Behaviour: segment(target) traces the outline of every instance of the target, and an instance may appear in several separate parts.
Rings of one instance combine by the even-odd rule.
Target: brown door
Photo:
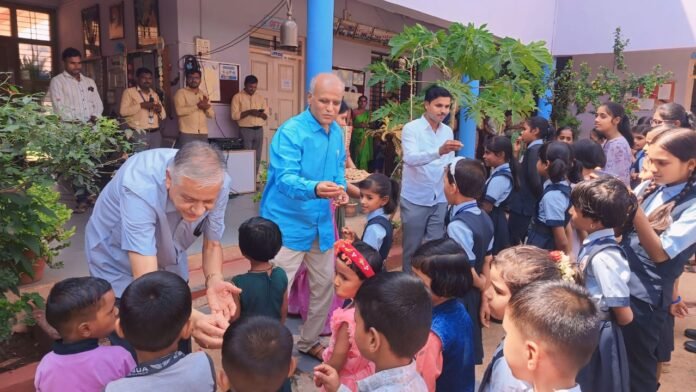
[[[11,75],[10,83],[17,84],[19,67],[18,60],[19,58],[17,50],[17,45],[16,41],[0,39],[0,72],[9,72]],[[4,75],[1,79],[4,80]]]

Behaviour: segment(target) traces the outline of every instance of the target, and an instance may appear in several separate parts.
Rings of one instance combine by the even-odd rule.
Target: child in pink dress
[[[331,316],[330,324],[332,335],[329,345],[322,355],[324,362],[336,369],[339,374],[341,384],[345,385],[352,391],[357,391],[357,382],[374,374],[376,368],[373,363],[362,357],[355,342],[355,322],[354,318],[355,308],[352,301],[363,282],[382,270],[382,258],[376,250],[361,241],[356,241],[352,244],[340,239],[334,246],[336,257],[335,291],[337,296],[350,301],[344,307],[336,309]]]

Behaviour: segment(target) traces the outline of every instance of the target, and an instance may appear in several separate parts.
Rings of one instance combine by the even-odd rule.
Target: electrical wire
[[[286,0],[281,0],[260,20],[246,31],[239,36],[228,42],[216,48],[212,49],[206,53],[202,53],[196,57],[206,56],[218,53],[228,49],[237,45],[245,40],[252,34],[262,27],[267,20],[273,17],[287,4]]]

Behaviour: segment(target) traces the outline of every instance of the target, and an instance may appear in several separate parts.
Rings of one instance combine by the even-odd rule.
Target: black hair
[[[607,140],[606,136],[598,131],[596,128],[592,128],[590,132],[592,137],[593,136],[598,140],[596,141],[603,142]]]
[[[620,104],[614,102],[608,101],[601,105],[600,107],[605,107],[609,115],[613,118],[619,117],[621,120],[617,126],[618,130],[621,134],[626,140],[631,148],[633,147],[634,143],[633,137],[631,131],[630,119],[625,113],[624,107]]]
[[[362,99],[368,100],[368,97],[364,95],[361,95],[358,99],[358,101]]]
[[[356,314],[360,315],[364,322],[364,328],[366,332],[373,328],[385,337],[391,349],[392,353],[402,358],[412,358],[425,344],[429,336],[432,318],[432,308],[431,297],[422,282],[417,278],[407,273],[401,272],[390,272],[379,274],[363,283],[355,296]]]
[[[547,173],[549,178],[553,183],[557,183],[566,179],[571,170],[573,170],[574,160],[573,151],[572,147],[565,143],[553,141],[555,142],[548,142],[541,146],[539,153],[539,160],[548,165]]]
[[[200,70],[196,69],[191,69],[193,70],[187,70],[185,73],[185,77],[187,78],[190,76],[194,74],[199,74],[197,75],[202,76],[202,74]]]
[[[446,89],[437,85],[432,85],[426,89],[425,93],[424,102],[431,102],[436,99],[441,97],[448,98],[452,98],[451,93]]]
[[[576,185],[571,192],[571,202],[575,210],[581,211],[583,216],[601,223],[604,228],[622,228],[628,222],[632,222],[633,218],[638,207],[637,198],[626,186],[623,182],[613,177],[607,176],[600,178],[584,181]]]
[[[636,124],[637,126],[640,125],[646,125],[650,126],[651,121],[652,117],[650,116],[642,116],[637,120]]]
[[[459,193],[466,197],[478,199],[482,196],[485,185],[486,177],[485,167],[481,161],[473,159],[462,159],[455,162],[455,173],[452,177],[451,168],[452,162],[446,167],[446,174],[449,184],[456,183]]]
[[[82,57],[80,51],[72,47],[67,47],[62,53],[62,60],[64,61],[68,59],[68,58],[77,57]]]
[[[683,106],[677,103],[670,102],[662,104],[657,108],[655,112],[661,117],[663,121],[668,121],[673,122],[680,121],[680,125],[674,124],[672,125],[685,128],[693,128],[695,124],[694,123],[694,117],[692,113],[685,110]]]
[[[368,190],[373,192],[382,197],[388,197],[389,199],[387,203],[383,208],[386,214],[390,214],[394,213],[398,205],[399,199],[400,185],[398,181],[381,173],[374,173],[358,183],[357,187],[362,190]]]
[[[580,285],[564,281],[550,280],[529,285],[512,296],[507,306],[508,315],[517,330],[527,338],[531,338],[549,345],[553,348],[551,361],[564,361],[576,371],[583,367],[590,359],[597,345],[599,337],[599,319],[596,306],[586,290]]]
[[[277,320],[264,316],[251,316],[231,324],[224,333],[221,352],[222,360],[222,366],[230,382],[236,391],[242,391],[239,385],[239,379],[243,378],[246,385],[253,386],[253,391],[270,392],[278,391],[288,376],[291,364],[293,344],[293,338],[291,332]]]
[[[431,278],[430,291],[437,296],[448,298],[455,297],[462,297],[473,287],[473,278],[471,270],[471,266],[465,251],[458,243],[449,237],[424,242],[415,252],[412,257],[412,266]]]
[[[120,305],[120,325],[126,340],[137,350],[149,352],[154,352],[162,350],[177,342],[182,330],[191,316],[192,298],[190,288],[180,276],[168,271],[155,271],[143,275],[131,282],[122,295]]]
[[[350,110],[350,108],[345,101],[346,100],[342,100],[341,103],[339,110],[339,114],[342,114]]]
[[[556,130],[555,134],[556,138],[560,137],[563,131],[570,131],[571,133],[572,140],[575,141],[576,137],[575,136],[575,132],[573,128],[569,126],[565,126]]]
[[[511,140],[505,136],[495,136],[488,139],[485,144],[485,149],[494,153],[503,153],[505,157],[505,161],[509,164],[513,181],[513,187],[516,191],[519,187],[519,181],[518,174],[520,169],[518,160],[513,157],[513,148]]]
[[[383,268],[384,261],[378,251],[366,243],[360,240],[354,240],[352,245],[366,260],[375,274],[379,274]],[[346,264],[346,266],[356,274],[361,281],[364,281],[368,279],[362,270],[354,263]]]
[[[153,75],[152,71],[149,69],[145,67],[141,67],[136,70],[136,76],[138,79],[141,75],[146,74]]]
[[[696,159],[696,132],[689,128],[682,128],[670,129],[662,127],[657,127],[653,132],[660,130],[660,133],[654,136],[651,144],[658,146],[677,158],[682,162],[687,162],[692,159]],[[659,234],[666,230],[672,223],[671,213],[673,209],[692,189],[696,184],[696,172],[695,170],[687,180],[685,185],[678,195],[656,209],[648,215],[649,222],[654,230]],[[653,193],[661,188],[653,179],[638,200],[640,204]]]
[[[244,86],[248,85],[249,84],[256,84],[258,83],[258,79],[256,76],[252,75],[249,75],[245,77],[244,82]]]
[[[533,116],[526,119],[525,122],[531,129],[539,129],[538,139],[545,141],[549,139],[555,132],[553,128],[550,124],[548,120],[540,116]]]
[[[583,139],[573,144],[573,147],[575,158],[578,168],[593,169],[598,167],[603,168],[606,164],[606,156],[602,147],[600,144],[590,139]]]
[[[632,128],[632,133],[642,135],[643,137],[647,136],[647,133],[651,131],[653,128],[651,125],[647,124],[638,124]]]
[[[98,310],[100,301],[104,295],[112,289],[110,283],[102,278],[90,277],[78,277],[74,278],[67,278],[55,284],[51,289],[46,302],[46,321],[62,335],[68,332],[64,330],[69,322],[91,320],[95,318]]]
[[[242,255],[252,260],[260,262],[267,262],[275,258],[282,246],[282,234],[277,224],[267,219],[260,217],[252,217],[241,224],[238,231],[239,245]]]

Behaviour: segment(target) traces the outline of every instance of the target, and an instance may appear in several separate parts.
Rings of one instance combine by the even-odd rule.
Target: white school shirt
[[[51,79],[49,90],[49,94],[54,112],[65,121],[88,121],[92,116],[97,117],[101,117],[103,110],[103,105],[94,80],[81,74],[79,81],[65,71]]]
[[[413,204],[421,206],[433,206],[439,203],[446,203],[444,192],[444,167],[451,162],[455,156],[453,152],[440,156],[439,149],[445,141],[453,139],[453,133],[450,127],[442,123],[434,131],[424,116],[408,123],[404,126],[402,134],[403,164],[401,197]]]
[[[660,240],[663,248],[670,258],[674,258],[690,246],[696,241],[696,202],[693,202],[681,215],[679,220],[671,224],[660,236]],[[656,209],[680,193],[686,185],[686,182],[670,186],[663,186],[658,190],[653,193],[644,200],[643,208],[647,216]],[[650,181],[645,181],[636,187],[634,193],[639,194],[644,188],[650,184]]]

